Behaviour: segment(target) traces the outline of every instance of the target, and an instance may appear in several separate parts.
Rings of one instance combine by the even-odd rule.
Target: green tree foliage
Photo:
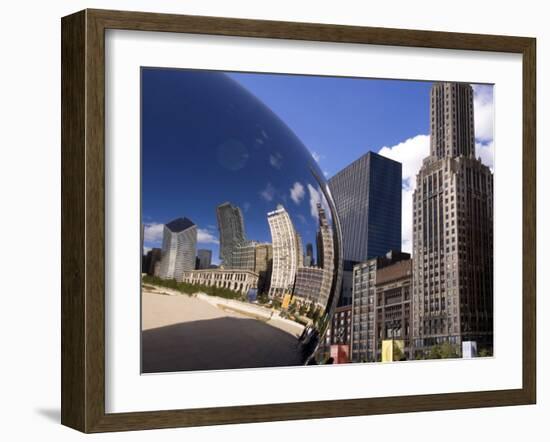
[[[478,357],[489,357],[493,356],[492,350],[487,348],[481,348],[478,353]]]
[[[459,356],[457,347],[447,342],[439,345],[435,345],[431,347],[426,359],[437,359],[458,358]]]
[[[184,294],[189,295],[199,292],[204,293],[208,295],[215,296],[227,299],[231,299],[246,300],[246,296],[238,292],[225,288],[180,282],[173,279],[169,280],[162,279],[158,277],[149,275],[144,275],[142,279],[143,282],[172,289]]]

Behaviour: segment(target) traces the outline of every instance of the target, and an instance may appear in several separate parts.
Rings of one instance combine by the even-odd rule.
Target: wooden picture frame
[[[533,38],[301,23],[99,10],[85,10],[62,18],[62,322],[62,424],[84,432],[98,432],[301,419],[531,404],[536,402],[536,97],[536,42]],[[523,381],[520,389],[308,402],[109,414],[105,412],[105,165],[105,29],[153,31],[346,43],[501,52],[521,54],[523,69],[523,323]]]

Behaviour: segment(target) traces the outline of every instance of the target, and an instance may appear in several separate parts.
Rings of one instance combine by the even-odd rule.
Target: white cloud
[[[209,244],[219,244],[219,242],[215,235],[206,229],[199,229],[201,228],[197,229],[197,241],[198,243]]]
[[[160,223],[150,223],[144,225],[144,242],[150,242],[155,243],[161,241],[163,237],[163,233],[164,225]]]
[[[271,154],[269,157],[270,164],[277,169],[281,169],[282,163],[282,155],[279,153],[274,153],[276,154]]]
[[[304,186],[299,182],[295,182],[293,186],[290,190],[290,195],[292,200],[297,204],[299,204],[304,197],[305,193]]]
[[[322,155],[314,151],[311,151],[311,154],[315,161],[318,163],[320,162],[320,160],[324,158],[324,155]]]
[[[406,140],[396,145],[390,147],[384,146],[377,152],[381,155],[402,163],[402,168],[403,186],[409,188],[414,188],[414,182],[416,175],[422,164],[423,159],[429,155],[429,151],[430,139],[429,135],[423,135],[421,134]]]
[[[312,217],[317,220],[318,216],[317,204],[320,203],[323,208],[324,208],[328,218],[330,218],[330,210],[327,202],[324,196],[319,188],[315,188],[309,183],[307,186],[310,196],[310,212]]]
[[[418,135],[391,147],[383,146],[378,153],[386,157],[402,163],[402,251],[407,252],[412,252],[412,198],[416,182],[416,176],[422,164],[423,159],[429,155],[430,136],[426,135]]]
[[[475,136],[476,140],[487,141],[492,141],[493,139],[494,105],[493,107],[493,85],[472,85],[474,92],[474,116]]]
[[[482,163],[487,166],[494,172],[494,141],[490,141],[485,143],[480,142],[476,142],[476,157],[480,158]]]
[[[260,192],[260,196],[265,200],[269,202],[271,202],[274,198],[275,193],[275,189],[272,185],[271,183],[268,183],[266,187],[263,191]]]

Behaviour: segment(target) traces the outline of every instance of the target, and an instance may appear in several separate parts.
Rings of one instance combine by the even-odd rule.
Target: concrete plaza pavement
[[[153,373],[179,371],[269,367],[301,365],[302,359],[297,338],[292,334],[268,324],[265,320],[253,319],[239,312],[223,309],[210,302],[182,294],[177,294],[165,289],[152,290],[144,287],[142,291],[142,373]]]

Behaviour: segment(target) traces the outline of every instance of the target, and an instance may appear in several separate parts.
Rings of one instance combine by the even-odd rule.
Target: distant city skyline
[[[326,177],[330,177],[368,151],[373,151],[403,163],[402,250],[410,251],[412,219],[412,195],[416,175],[423,159],[429,152],[429,93],[432,82],[358,79],[290,75],[231,73],[227,75],[257,97],[289,126],[310,151]],[[188,216],[197,224],[197,247],[212,250],[212,264],[219,264],[219,243],[215,207],[205,207],[200,204],[186,205],[178,201],[159,198],[154,185],[146,185],[162,179],[160,170],[143,183],[143,202],[144,244],[145,250],[161,246],[163,224],[177,217]],[[265,204],[266,211],[275,209],[278,203],[288,203],[296,198],[312,200],[317,196],[298,182],[296,187],[285,194],[267,186],[259,191],[257,201],[231,201],[243,211],[248,236],[258,241],[270,241],[267,220],[247,219],[247,213],[252,204]],[[487,165],[493,169],[493,87],[474,85],[474,109],[476,137],[476,154]],[[144,120],[151,129],[149,134],[144,134],[143,143],[162,142],[186,144],[176,138],[179,134],[168,131],[162,119],[181,103],[173,102],[167,106],[163,113],[144,113]],[[144,99],[154,99],[154,95],[172,88],[174,84],[162,84],[151,72],[150,87],[143,90]],[[154,151],[144,152],[143,164],[149,171],[158,170],[160,158],[154,158]],[[304,243],[314,242],[315,232],[299,231]],[[164,162],[162,167],[173,167],[169,174],[177,173],[178,160]],[[231,200],[232,195],[226,199],[221,189],[218,204]],[[201,176],[197,178],[197,188],[193,190],[200,196]],[[298,216],[311,216],[306,205]],[[296,220],[298,231],[301,224]],[[213,177],[201,177],[208,180]]]

